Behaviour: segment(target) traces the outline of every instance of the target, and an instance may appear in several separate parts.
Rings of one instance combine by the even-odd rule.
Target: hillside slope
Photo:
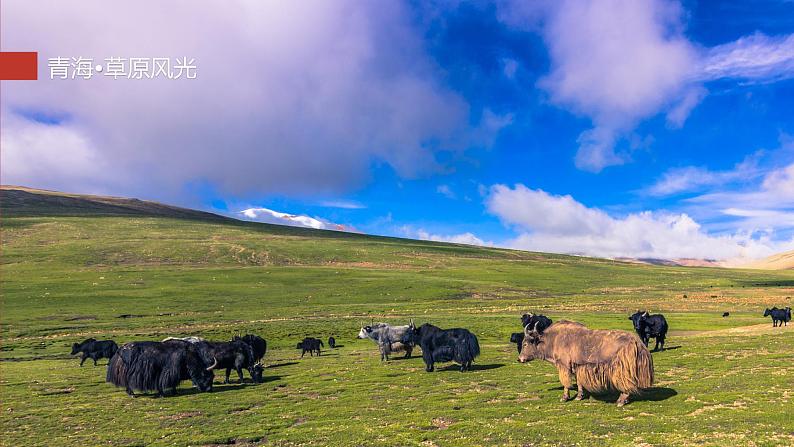
[[[781,270],[794,269],[794,250],[776,254],[761,260],[749,264],[743,267],[752,269],[773,270]]]
[[[220,221],[230,219],[215,214],[148,201],[131,198],[74,194],[8,185],[1,185],[0,190],[0,212],[4,216],[16,217],[21,216],[139,216],[166,217]]]

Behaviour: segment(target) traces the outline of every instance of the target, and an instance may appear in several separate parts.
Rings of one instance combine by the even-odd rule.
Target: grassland
[[[1,445],[410,445],[414,446],[527,445],[794,445],[794,327],[775,329],[761,316],[764,306],[792,304],[794,272],[780,272],[634,265],[601,260],[314,231],[244,223],[133,216],[48,216],[39,209],[35,216],[6,214],[2,221],[2,350],[0,354]],[[641,307],[666,314],[671,327],[667,351],[654,354],[658,385],[643,398],[621,409],[601,398],[562,404],[555,370],[547,363],[518,364],[508,334],[520,329],[519,316],[524,310],[540,311],[555,319],[573,319],[597,328],[631,328],[626,315]],[[130,397],[104,382],[104,359],[97,368],[68,357],[69,344],[91,336],[123,342],[192,334],[226,340],[234,331],[255,332],[269,340],[264,384],[217,384],[213,393],[195,393],[186,382],[174,398]],[[462,374],[452,369],[426,374],[420,358],[381,363],[372,343],[354,339],[360,325],[371,321],[404,322],[408,320],[471,328],[484,348],[473,372]],[[334,336],[343,347],[301,360],[293,344],[305,335]]]

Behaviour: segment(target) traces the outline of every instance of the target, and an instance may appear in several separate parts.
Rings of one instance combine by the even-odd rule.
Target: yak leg
[[[97,362],[98,358],[95,356],[93,357],[92,357],[94,364],[94,366],[97,366]]]
[[[87,357],[86,357],[85,353],[82,353],[81,355],[81,359],[80,366],[82,367],[84,362]]]
[[[239,383],[242,384],[243,382],[243,377],[242,368],[238,366],[236,368],[238,375],[239,379]]]
[[[621,393],[618,400],[617,401],[617,406],[620,407],[624,406],[625,404],[629,402],[629,394],[625,393]]]
[[[406,353],[404,357],[406,358],[410,358],[414,346],[406,345],[405,348]]]
[[[224,383],[227,384],[229,383],[229,379],[231,371],[231,368],[227,368],[226,371]]]
[[[426,365],[426,372],[432,372],[434,369],[434,363],[432,355],[429,351],[431,350],[427,350],[423,349],[423,359]]]
[[[584,398],[584,390],[580,382],[581,382],[578,378],[577,380],[577,395],[575,398],[575,400],[583,400]]]
[[[561,402],[566,402],[569,398],[569,389],[572,388],[571,381],[571,377],[570,370],[566,368],[560,367],[558,369],[559,373],[559,377],[560,381],[564,388],[562,397],[561,398]]]

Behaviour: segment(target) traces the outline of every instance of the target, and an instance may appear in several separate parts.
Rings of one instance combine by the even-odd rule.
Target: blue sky
[[[207,209],[262,221],[330,228],[343,227],[369,233],[611,257],[705,258],[740,263],[794,247],[794,2],[766,0],[752,2],[568,0],[556,2],[408,2],[379,7],[352,2],[246,5],[247,11],[218,12],[219,4],[208,2],[168,29],[156,29],[148,40],[135,36],[136,20],[164,21],[170,10],[155,10],[145,2],[117,12],[98,2],[81,3],[81,9],[53,3],[42,21],[35,18],[41,12],[19,4],[3,4],[3,50],[38,48],[41,57],[188,54],[199,61],[197,82],[111,80],[42,80],[26,84],[4,84],[2,182],[72,191],[129,195]],[[169,8],[184,12],[184,4],[175,1]],[[64,26],[64,17],[83,25]],[[39,78],[49,77],[45,63]]]

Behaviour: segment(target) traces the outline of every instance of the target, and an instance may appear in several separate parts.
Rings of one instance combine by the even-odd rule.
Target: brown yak
[[[535,359],[546,360],[556,366],[564,389],[561,401],[568,401],[572,375],[576,378],[578,392],[575,400],[584,399],[583,390],[597,394],[612,390],[621,392],[616,404],[621,407],[628,402],[629,396],[638,394],[642,389],[651,387],[653,382],[653,362],[649,350],[636,335],[625,331],[613,330],[591,330],[581,324],[564,320],[553,324],[541,332],[537,331],[537,323],[532,327],[526,325],[524,339],[518,360],[523,363]]]

